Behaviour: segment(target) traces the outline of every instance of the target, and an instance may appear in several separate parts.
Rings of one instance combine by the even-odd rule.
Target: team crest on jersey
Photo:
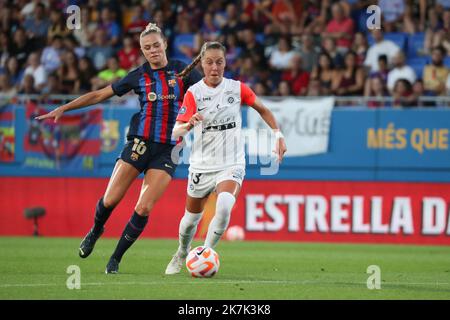
[[[228,100],[228,103],[232,104],[234,101],[234,97],[228,97],[227,102]]]
[[[156,101],[157,97],[156,93],[154,92],[150,92],[148,95],[148,100],[152,102]]]
[[[175,79],[172,79],[168,80],[168,85],[171,87],[175,87],[176,83],[176,80]]]

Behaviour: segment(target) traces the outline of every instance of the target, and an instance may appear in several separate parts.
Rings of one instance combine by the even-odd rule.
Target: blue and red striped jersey
[[[140,104],[140,111],[134,114],[130,122],[130,126],[127,138],[139,137],[146,140],[167,144],[171,144],[175,145],[176,141],[171,138],[173,128],[186,91],[193,84],[202,79],[201,74],[195,69],[191,71],[189,75],[182,79],[174,76],[185,68],[186,64],[180,61],[171,60],[166,67],[159,69],[152,69],[148,62],[129,72],[127,76],[112,84],[112,89],[116,95],[121,96],[132,90],[138,95]]]

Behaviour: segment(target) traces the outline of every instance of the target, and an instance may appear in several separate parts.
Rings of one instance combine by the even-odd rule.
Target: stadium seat
[[[184,34],[179,34],[174,38],[173,45],[173,51],[172,56],[171,58],[175,59],[180,60],[186,63],[190,63],[192,60],[192,58],[185,55],[179,48],[184,45],[193,48],[194,46],[194,34],[192,33],[188,33]]]
[[[411,66],[414,70],[418,78],[422,78],[423,72],[424,67],[429,63],[429,57],[416,57],[412,58],[408,58],[406,62],[407,65]]]
[[[418,57],[424,48],[424,44],[425,34],[422,32],[418,33],[416,33],[408,36],[407,52],[407,56],[411,58]]]
[[[393,41],[396,44],[403,50],[407,49],[406,48],[407,36],[405,33],[397,32],[393,32],[391,33],[384,33],[384,39]],[[368,43],[370,46],[374,44],[374,40],[371,34],[369,34],[368,37]]]
[[[265,37],[264,33],[257,33],[255,36],[257,42],[261,44],[264,44],[265,42]]]
[[[444,65],[448,67],[449,69],[450,67],[450,58],[448,55],[445,59],[444,57]]]

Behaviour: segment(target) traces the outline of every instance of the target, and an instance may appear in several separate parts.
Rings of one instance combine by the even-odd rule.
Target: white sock
[[[202,213],[192,213],[186,210],[185,209],[185,213],[183,217],[180,222],[179,229],[179,246],[177,254],[183,257],[187,256],[190,246],[197,229],[198,224],[202,217]]]
[[[207,235],[205,241],[205,246],[212,248],[215,247],[228,226],[232,209],[236,200],[232,194],[228,192],[220,192],[217,198],[216,207],[216,211],[214,216],[209,226]]]

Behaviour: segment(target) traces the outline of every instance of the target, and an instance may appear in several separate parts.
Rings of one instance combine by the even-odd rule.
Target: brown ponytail
[[[180,73],[176,74],[177,77],[179,77],[183,78],[189,74],[196,66],[200,61],[202,57],[202,54],[199,54],[190,64],[183,69]]]
[[[189,74],[196,66],[204,55],[207,50],[212,49],[219,49],[223,51],[224,55],[226,55],[226,48],[219,42],[214,42],[208,42],[204,43],[202,47],[199,55],[187,66],[179,73],[175,76],[183,78]]]

